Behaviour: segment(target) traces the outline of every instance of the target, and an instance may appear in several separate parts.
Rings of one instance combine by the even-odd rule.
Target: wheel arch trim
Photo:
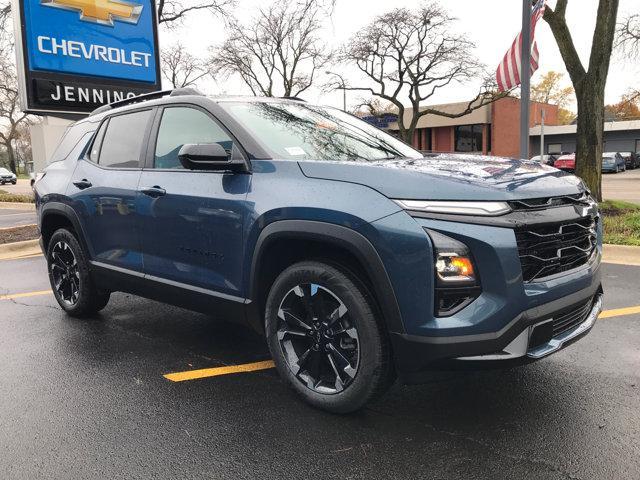
[[[61,216],[69,220],[77,234],[78,240],[82,247],[89,257],[91,257],[90,250],[80,221],[77,214],[73,208],[66,204],[59,202],[48,202],[42,205],[38,221],[40,230],[42,236],[42,228],[46,217],[54,215]],[[46,245],[44,245],[44,237],[42,242],[44,252],[46,255]]]
[[[254,317],[258,317],[257,312],[257,295],[259,290],[260,274],[260,267],[264,254],[273,242],[284,239],[311,240],[330,244],[337,247],[342,248],[353,254],[360,263],[371,280],[375,296],[388,331],[400,333],[405,332],[399,307],[392,284],[381,258],[375,248],[368,239],[356,231],[347,227],[318,221],[298,220],[281,220],[268,225],[261,231],[256,242],[251,261],[249,284],[249,298],[253,300]],[[252,318],[249,323],[260,322],[256,327],[262,327],[263,318]]]

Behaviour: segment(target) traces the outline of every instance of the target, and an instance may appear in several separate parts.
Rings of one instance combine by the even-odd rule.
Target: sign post
[[[531,0],[523,0],[522,21],[522,32],[521,63],[521,69],[520,73],[521,77],[521,97],[520,132],[520,157],[523,159],[529,159],[529,118],[530,96],[530,85],[531,69],[530,65],[531,49]]]
[[[22,110],[35,114],[77,118],[85,115],[101,105],[160,89],[160,71],[155,0],[125,0],[111,1],[81,0],[13,0],[13,5],[19,85]]]

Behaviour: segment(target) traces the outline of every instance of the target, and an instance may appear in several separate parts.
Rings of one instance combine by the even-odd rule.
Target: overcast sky
[[[457,28],[462,32],[466,32],[477,45],[476,53],[482,62],[495,69],[520,28],[522,2],[518,0],[449,0],[440,2],[458,19]],[[336,47],[348,40],[350,36],[377,16],[394,7],[416,8],[421,2],[417,0],[337,0],[333,17],[327,21],[325,36],[328,45]],[[208,15],[190,15],[181,28],[171,31],[164,29],[160,32],[161,46],[166,46],[178,40],[195,55],[206,56],[208,46],[220,43],[225,35],[223,22]],[[567,18],[576,46],[585,66],[587,66],[596,17],[598,0],[570,0],[567,12]],[[640,62],[628,62],[621,58],[613,57],[606,94],[606,103],[614,102],[631,87],[640,87]],[[541,57],[540,68],[531,81],[539,80],[541,73],[549,70],[566,71],[552,34],[546,22],[541,21],[536,32]],[[448,86],[433,97],[433,103],[467,100],[475,94],[477,85],[462,86]],[[237,80],[202,83],[201,87],[209,93],[243,94],[248,93]],[[304,94],[304,98],[310,101],[337,106],[342,104],[342,93],[327,93],[315,89]],[[270,0],[238,0],[238,12],[247,15]],[[619,18],[630,12],[640,13],[640,0],[620,0]],[[353,84],[361,84],[363,80],[354,69],[337,65],[334,70],[342,74]],[[360,92],[348,92],[349,102],[355,104]],[[550,5],[555,6],[555,0],[549,0]],[[567,74],[566,81],[570,84]]]

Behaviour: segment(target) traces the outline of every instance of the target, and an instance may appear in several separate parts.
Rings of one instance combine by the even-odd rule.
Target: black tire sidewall
[[[336,413],[348,413],[359,409],[376,395],[385,374],[388,351],[385,347],[385,339],[381,332],[374,308],[366,293],[347,274],[330,265],[317,262],[304,262],[289,267],[275,281],[268,296],[265,313],[265,330],[270,351],[280,375],[306,400],[316,407]],[[328,289],[341,299],[347,308],[358,333],[360,356],[357,374],[353,381],[341,392],[333,394],[323,394],[312,391],[293,374],[288,366],[277,337],[278,318],[277,313],[284,296],[294,287],[306,283],[314,283]]]
[[[96,312],[105,306],[109,298],[109,294],[97,291],[94,286],[86,256],[74,234],[68,230],[64,229],[60,229],[55,231],[48,243],[47,254],[47,265],[50,282],[55,298],[62,309],[72,316],[82,317]],[[78,264],[79,280],[79,297],[77,302],[71,306],[65,303],[59,296],[55,289],[51,266],[52,251],[55,245],[61,241],[66,243],[72,251]]]

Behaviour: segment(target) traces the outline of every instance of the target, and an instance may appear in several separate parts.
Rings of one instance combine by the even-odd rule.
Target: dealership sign
[[[17,43],[21,98],[23,110],[33,113],[86,113],[101,105],[160,89],[160,79],[155,2],[150,0],[14,0],[14,10],[17,16],[15,24],[19,26]]]

